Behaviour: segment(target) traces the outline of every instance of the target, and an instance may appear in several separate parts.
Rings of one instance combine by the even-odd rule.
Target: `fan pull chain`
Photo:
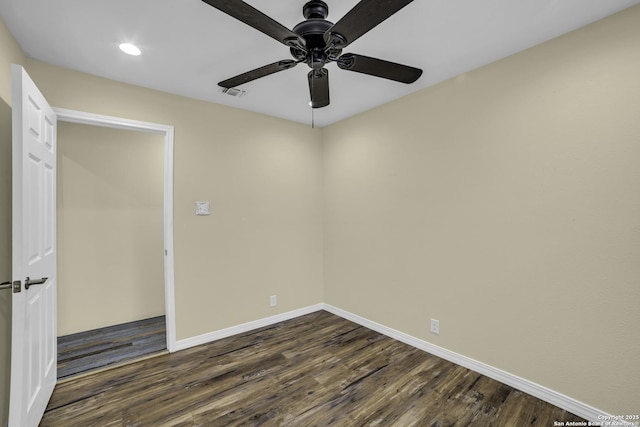
[[[310,99],[311,113],[311,126],[313,130],[315,127],[314,116],[314,112],[315,108],[313,106],[313,101],[310,96]],[[310,82],[311,86],[311,93],[314,93],[314,78],[312,78]]]

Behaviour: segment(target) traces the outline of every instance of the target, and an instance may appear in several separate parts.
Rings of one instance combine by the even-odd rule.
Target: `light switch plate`
[[[199,201],[195,202],[195,214],[199,216],[203,216],[210,215],[210,205],[208,201]]]

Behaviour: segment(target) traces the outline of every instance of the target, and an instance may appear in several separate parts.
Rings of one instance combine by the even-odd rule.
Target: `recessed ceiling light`
[[[118,46],[122,51],[128,54],[133,56],[137,56],[141,54],[141,50],[136,46],[130,43],[122,43]]]

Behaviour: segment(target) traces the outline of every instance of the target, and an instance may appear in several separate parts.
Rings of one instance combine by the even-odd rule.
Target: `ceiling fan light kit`
[[[202,0],[207,4],[273,38],[288,47],[293,58],[278,61],[227,79],[217,84],[224,88],[231,89],[251,81],[282,71],[290,69],[303,62],[311,68],[307,76],[310,94],[310,105],[314,108],[321,108],[329,105],[329,73],[325,66],[328,62],[335,62],[340,69],[383,78],[407,84],[415,82],[422,74],[423,70],[405,65],[353,53],[342,53],[343,49],[364,34],[397,12],[413,0],[362,0],[335,24],[327,20],[328,6],[323,0],[309,0],[303,7],[303,15],[305,19],[290,30],[266,15],[241,0]]]

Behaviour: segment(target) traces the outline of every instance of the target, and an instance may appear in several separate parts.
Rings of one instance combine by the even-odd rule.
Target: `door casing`
[[[164,198],[163,202],[164,218],[163,222],[164,234],[164,282],[167,348],[169,352],[177,351],[176,342],[175,296],[174,283],[174,251],[173,228],[173,186],[174,142],[174,130],[173,126],[133,120],[66,109],[53,107],[59,121],[119,129],[156,133],[162,135],[164,139]]]

